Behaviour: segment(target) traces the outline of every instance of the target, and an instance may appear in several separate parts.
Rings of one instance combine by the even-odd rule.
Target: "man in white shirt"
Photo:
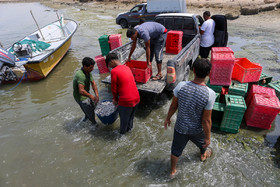
[[[209,54],[213,44],[214,44],[214,37],[215,23],[213,19],[211,19],[211,15],[209,11],[205,11],[203,14],[203,17],[205,21],[200,28],[201,39],[200,48],[200,54],[201,58],[208,58]]]

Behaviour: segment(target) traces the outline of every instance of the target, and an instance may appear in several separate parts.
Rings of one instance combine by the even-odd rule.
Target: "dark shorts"
[[[138,104],[134,107],[130,107],[118,106],[118,111],[120,118],[120,134],[125,134],[127,132],[131,131],[133,127],[133,121],[136,109],[137,109]]]
[[[213,46],[208,47],[204,47],[200,46],[200,50],[199,55],[200,53],[201,58],[208,58],[210,51],[212,47]]]
[[[182,153],[188,141],[190,140],[200,149],[200,153],[203,154],[206,150],[206,148],[203,148],[203,146],[205,143],[204,139],[205,137],[203,130],[201,133],[197,134],[184,134],[178,133],[175,129],[174,131],[174,135],[171,150],[171,154],[177,157],[181,156]]]
[[[93,124],[96,124],[95,117],[95,113],[94,111],[96,107],[96,104],[89,98],[85,99],[87,100],[81,101],[77,101],[77,102],[80,106],[80,107],[84,113],[85,115],[85,119],[89,119]]]
[[[150,59],[151,63],[153,61],[153,57],[155,56],[156,62],[157,64],[161,64],[162,63],[163,55],[163,50],[165,46],[167,35],[167,33],[163,33],[159,38],[151,40],[150,43]]]

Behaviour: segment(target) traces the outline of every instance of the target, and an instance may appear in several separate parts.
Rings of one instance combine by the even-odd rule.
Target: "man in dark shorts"
[[[165,45],[167,34],[167,29],[162,25],[156,22],[145,22],[133,28],[129,28],[127,31],[127,37],[132,39],[133,43],[128,57],[128,61],[130,61],[132,55],[136,47],[137,39],[138,38],[143,39],[145,43],[146,51],[146,57],[147,65],[151,70],[151,65],[154,55],[156,60],[158,73],[156,75],[153,79],[154,80],[158,80],[162,79],[162,71],[161,73],[162,65],[163,53],[163,49]]]
[[[99,100],[99,96],[97,87],[95,82],[93,79],[91,72],[93,69],[95,63],[93,59],[88,57],[85,57],[82,61],[82,68],[76,72],[73,81],[73,95],[75,100],[79,105],[84,113],[85,114],[84,121],[88,119],[94,124],[96,124],[94,110],[96,106],[96,104]],[[90,84],[95,94],[95,96],[91,95],[90,93]]]
[[[211,149],[205,149],[210,145],[211,124],[212,126],[211,118],[212,110],[215,100],[215,93],[213,90],[206,86],[205,81],[206,76],[210,73],[211,67],[211,63],[206,59],[198,59],[194,64],[193,70],[195,77],[193,81],[185,81],[181,82],[177,85],[173,91],[174,93],[173,99],[169,109],[167,117],[164,123],[164,127],[170,126],[171,122],[170,120],[173,115],[176,111],[178,109],[177,117],[174,129],[174,136],[172,145],[171,150],[171,176],[176,173],[176,167],[178,160],[182,153],[188,141],[191,140],[200,150],[201,155],[200,158],[203,161],[210,157],[212,153]]]
[[[136,86],[135,80],[133,75],[129,67],[122,65],[118,58],[117,54],[113,53],[109,53],[106,57],[106,61],[107,67],[112,68],[111,73],[111,89],[113,96],[113,101],[114,105],[118,105],[118,110],[120,118],[120,134],[124,134],[127,132],[131,131],[133,127],[133,122],[134,116],[137,106],[140,101],[140,98],[138,90]]]
[[[214,39],[215,23],[213,19],[211,19],[211,15],[209,11],[205,11],[203,14],[203,17],[205,21],[199,29],[200,31],[201,37],[200,50],[200,54],[201,58],[208,58],[210,51],[214,43]]]

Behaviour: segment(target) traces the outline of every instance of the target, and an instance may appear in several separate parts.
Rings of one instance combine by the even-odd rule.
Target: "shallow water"
[[[171,95],[166,93],[159,96],[155,99],[149,96],[141,95],[142,102],[138,109],[135,119],[135,127],[132,132],[122,137],[118,136],[119,120],[108,126],[101,124],[97,127],[93,127],[88,123],[81,121],[83,115],[79,107],[75,102],[72,96],[72,80],[74,72],[80,68],[80,62],[84,56],[94,57],[101,53],[98,42],[98,37],[104,34],[122,33],[123,43],[127,41],[124,30],[115,24],[114,17],[121,11],[104,9],[100,7],[96,8],[63,5],[55,4],[50,8],[37,3],[1,3],[0,8],[0,18],[7,18],[0,23],[1,32],[0,41],[6,47],[10,46],[17,40],[34,31],[36,27],[29,12],[31,8],[40,26],[57,19],[53,8],[59,9],[59,14],[63,13],[65,18],[71,18],[77,21],[79,27],[72,41],[72,48],[61,62],[47,78],[38,82],[20,84],[15,89],[13,85],[2,86],[0,92],[1,97],[0,106],[0,186],[279,186],[280,181],[279,146],[280,142],[279,115],[270,130],[260,130],[247,127],[243,124],[239,133],[235,135],[224,133],[214,130],[212,134],[212,147],[215,155],[208,161],[202,164],[199,160],[199,151],[192,142],[188,144],[178,164],[178,175],[173,179],[168,179],[170,150],[172,141],[173,129],[164,130],[163,125],[171,100]],[[264,72],[272,76],[276,80],[280,79],[279,50],[279,34],[275,32],[267,33],[263,32],[258,29],[235,25],[229,21],[229,46],[235,50],[235,57],[245,57],[264,66]],[[93,74],[99,89],[101,100],[111,98],[108,88],[100,82],[107,75],[100,75],[95,70]],[[172,118],[173,125],[176,118]]]

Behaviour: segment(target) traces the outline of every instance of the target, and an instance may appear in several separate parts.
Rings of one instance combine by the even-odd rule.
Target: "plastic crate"
[[[234,67],[232,75],[232,79],[237,80],[242,83],[254,82],[258,82],[260,78],[262,70],[262,66],[261,66],[256,63],[251,62],[246,58],[236,58]]]
[[[234,53],[230,47],[212,47],[211,50],[211,57],[212,59],[212,55],[215,53],[230,53],[234,54]]]
[[[240,83],[237,81],[232,81],[231,86],[230,84],[228,94],[231,95],[239,95],[243,97],[245,97],[246,94],[248,90],[248,83]]]
[[[268,84],[268,87],[275,89],[276,95],[280,101],[280,80],[277,81],[273,81]]]
[[[220,98],[220,93],[215,93],[216,98],[215,101],[215,102],[219,102]]]
[[[239,131],[240,125],[242,121],[246,108],[247,108],[243,97],[242,96],[230,95],[225,95],[225,99],[226,105],[224,114],[222,122],[220,128],[221,131],[229,132],[233,133],[237,133]]]
[[[212,56],[211,60],[212,66],[209,77],[210,79],[210,84],[214,85],[229,86],[231,83],[231,78],[234,65],[235,59],[232,53],[214,53]]]
[[[182,42],[183,32],[181,31],[170,31],[167,33],[166,46],[166,53],[177,54],[182,50]]]
[[[220,127],[223,117],[225,108],[225,104],[217,102],[215,102],[212,110],[212,114],[211,118],[212,120],[212,126],[216,127]]]
[[[101,48],[102,56],[106,56],[110,51],[110,48],[108,39],[108,35],[104,35],[100,36],[98,40],[99,40],[100,48]]]
[[[217,93],[221,93],[222,89],[222,86],[216,85],[211,85],[210,82],[210,78],[207,83],[207,86]]]
[[[260,80],[259,78],[258,85],[262,85],[265,86],[272,81],[272,76],[270,76],[264,73],[261,73]]]
[[[272,88],[265,87],[257,85],[252,85],[250,89],[246,98],[246,103],[249,107],[249,105],[254,94],[258,94],[272,96],[276,96],[275,90]]]
[[[229,94],[228,93],[229,88],[227,87],[222,87],[221,94],[220,93],[220,98],[219,102],[221,103],[225,103],[225,95]]]
[[[124,64],[130,68],[134,76],[136,82],[142,83],[146,83],[150,78],[152,74],[152,70],[147,67],[147,62],[145,61],[140,61],[130,60],[132,61],[128,61]]]
[[[99,70],[100,74],[107,73],[109,72],[109,70],[106,64],[105,58],[101,55],[99,55],[94,58],[94,59],[96,63]]]
[[[254,94],[247,111],[246,110],[245,116],[245,120],[247,125],[250,126],[265,129],[270,129],[272,123],[279,112],[280,110],[280,106],[279,99],[275,96],[271,96],[258,94]]]
[[[109,36],[109,42],[111,51],[112,50],[117,48],[121,46],[122,46],[121,34],[113,34]]]

